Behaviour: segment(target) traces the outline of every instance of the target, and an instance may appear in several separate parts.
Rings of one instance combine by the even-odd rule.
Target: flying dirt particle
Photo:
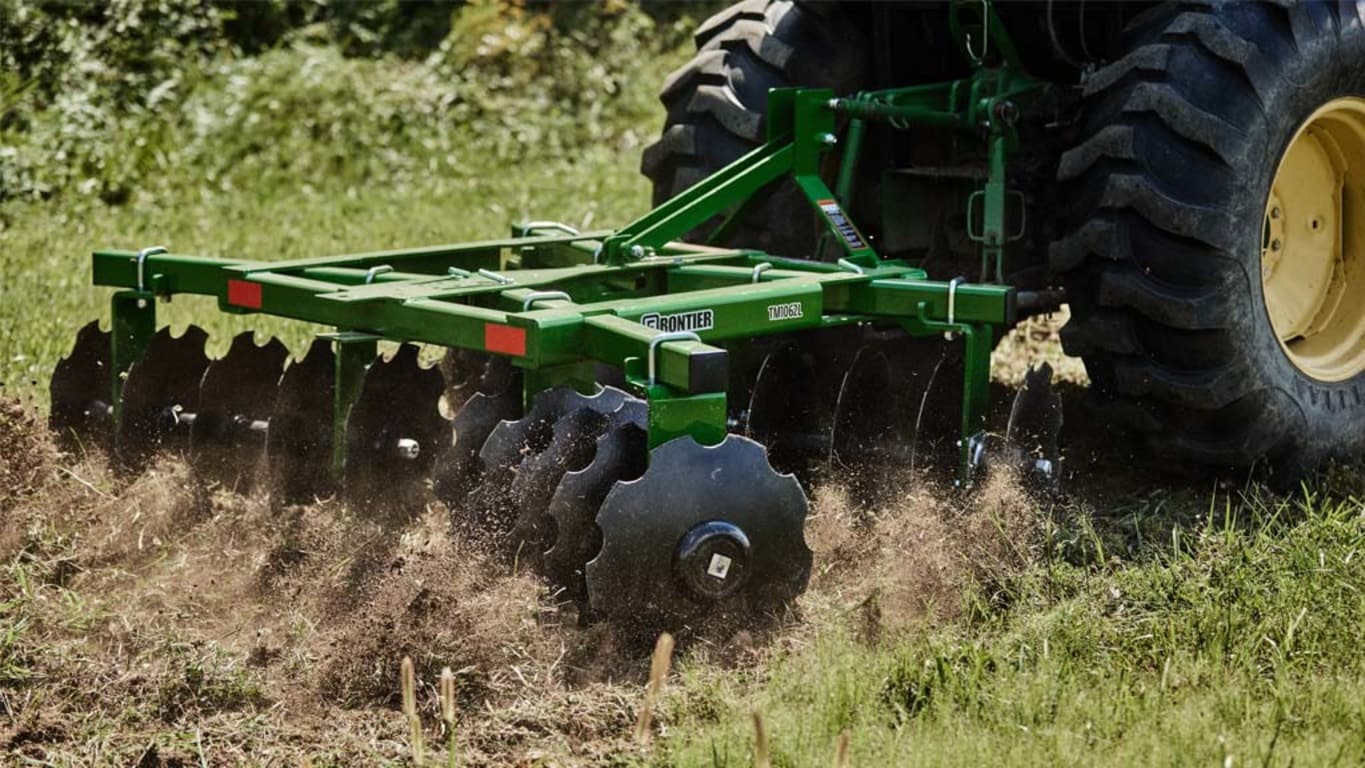
[[[978,488],[966,493],[907,477],[901,484],[907,491],[869,510],[857,506],[847,488],[832,482],[815,489],[806,535],[815,554],[815,569],[803,605],[813,613],[836,612],[859,638],[872,642],[915,626],[948,620],[961,613],[965,591],[975,583],[1000,581],[1029,566],[1037,557],[1043,522],[1037,502],[1014,476],[1001,472],[989,477]],[[824,617],[811,616],[812,623],[823,624]]]
[[[462,699],[484,700],[557,684],[553,665],[564,651],[552,632],[545,631],[545,623],[553,623],[552,606],[545,600],[544,587],[532,576],[508,575],[488,554],[454,538],[430,536],[409,530],[391,556],[394,567],[379,571],[358,602],[333,623],[329,650],[323,655],[319,685],[324,694],[350,707],[371,704],[394,705],[399,660],[405,655],[411,656],[421,679],[434,679],[446,665],[454,669]],[[439,509],[427,513],[431,525],[445,525]]]

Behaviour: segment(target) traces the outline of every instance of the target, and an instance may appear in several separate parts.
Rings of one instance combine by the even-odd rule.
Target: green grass
[[[537,218],[561,220],[578,226],[623,222],[648,208],[648,187],[638,172],[636,152],[594,147],[572,160],[556,159],[509,167],[472,152],[462,158],[460,175],[452,177],[440,173],[388,187],[381,179],[360,187],[317,177],[258,189],[222,191],[185,184],[151,198],[113,207],[89,199],[59,203],[10,203],[3,211],[9,225],[0,233],[0,327],[0,380],[12,395],[43,394],[53,365],[69,348],[77,328],[92,319],[108,320],[108,290],[90,285],[90,252],[99,248],[136,248],[162,244],[180,253],[262,259],[294,258],[505,236],[511,223]],[[211,352],[223,352],[230,334],[252,327],[279,335],[301,353],[312,329],[286,321],[236,318],[217,312],[213,300],[183,297],[158,307],[160,320],[179,327],[194,321],[211,333]]]
[[[978,610],[959,622],[870,645],[855,638],[839,623],[818,630],[810,643],[783,653],[751,679],[703,669],[686,670],[683,689],[675,693],[669,739],[659,765],[748,765],[753,740],[749,711],[766,716],[775,765],[830,765],[838,733],[850,732],[853,765],[1114,765],[1193,764],[1274,765],[1358,765],[1365,761],[1365,516],[1361,502],[1310,495],[1298,501],[1252,498],[1226,503],[1192,531],[1171,530],[1174,540],[1144,548],[1139,561],[1078,565],[1050,556],[1012,578]]]

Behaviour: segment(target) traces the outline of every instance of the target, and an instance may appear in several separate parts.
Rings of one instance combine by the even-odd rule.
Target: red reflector
[[[227,284],[227,303],[236,306],[254,309],[260,309],[262,305],[262,284],[240,280],[230,279]]]
[[[526,356],[526,333],[524,329],[512,326],[487,323],[485,327],[485,348],[489,351],[518,356]]]

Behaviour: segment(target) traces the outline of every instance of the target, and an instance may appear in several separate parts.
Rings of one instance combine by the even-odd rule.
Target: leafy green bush
[[[304,5],[284,1],[210,6],[188,0],[116,0],[70,4],[0,0],[0,138],[0,198],[42,198],[73,192],[123,204],[140,188],[162,189],[177,182],[249,185],[271,177],[396,184],[416,173],[459,173],[462,156],[475,152],[509,160],[564,157],[589,143],[641,144],[638,125],[650,123],[657,108],[645,89],[623,87],[624,77],[642,77],[658,83],[666,70],[658,51],[679,44],[695,21],[677,12],[626,4],[525,4],[503,0],[424,4],[326,2]]]

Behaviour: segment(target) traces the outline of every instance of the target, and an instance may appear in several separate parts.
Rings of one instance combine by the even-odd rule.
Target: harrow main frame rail
[[[139,436],[189,424],[189,438],[251,432],[299,457],[329,445],[324,463],[338,480],[364,477],[370,500],[385,495],[393,461],[422,455],[444,499],[478,509],[468,516],[476,528],[512,508],[515,557],[537,559],[593,614],[659,626],[719,604],[736,613],[772,612],[804,589],[811,558],[801,532],[807,502],[796,480],[773,470],[762,444],[730,433],[740,423],[728,401],[730,354],[761,338],[868,326],[914,337],[945,336],[964,345],[958,471],[964,481],[984,434],[991,350],[998,330],[1016,322],[1016,291],[1005,285],[933,279],[911,263],[882,259],[840,205],[851,193],[851,175],[841,173],[838,194],[821,177],[822,164],[835,147],[838,115],[850,120],[844,167],[856,163],[861,127],[871,120],[958,126],[991,147],[992,173],[979,196],[983,264],[998,258],[1004,235],[1003,156],[1013,138],[1004,104],[1029,86],[1007,71],[979,69],[968,81],[838,99],[824,90],[781,89],[771,92],[767,143],[620,230],[581,233],[561,224],[533,221],[502,240],[341,256],[265,262],[175,254],[159,248],[94,252],[93,282],[115,288],[108,338],[90,325],[53,378],[53,426],[100,422],[117,455],[143,458],[156,449]],[[157,302],[186,294],[215,297],[224,313],[273,315],[327,326],[307,358],[286,369],[278,390],[240,385],[235,368],[281,371],[287,355],[278,341],[259,349],[243,338],[215,369],[203,356],[200,330],[189,355],[157,324]],[[380,340],[447,346],[447,358],[497,361],[520,375],[498,379],[521,393],[471,397],[451,425],[426,415],[388,428],[383,419],[418,384],[432,411],[440,385],[419,373],[375,383]],[[826,225],[825,240],[842,251],[830,262],[680,241],[683,235],[719,217],[716,238],[766,187],[786,176],[794,180]],[[441,463],[480,464],[477,487],[455,471],[443,484]],[[330,436],[311,441],[294,433],[311,421],[330,421]],[[177,401],[216,402],[217,414],[181,414]],[[629,393],[598,381],[602,363],[620,371]],[[582,436],[601,434],[591,466],[566,471],[591,452]],[[178,389],[152,382],[160,370],[184,380]],[[88,384],[93,370],[108,375],[108,389]],[[418,373],[415,349],[407,345],[403,365]],[[330,403],[307,405],[314,389]]]
[[[917,120],[930,112],[869,99],[840,103],[828,91],[774,90],[767,144],[621,230],[581,233],[541,222],[519,227],[520,236],[475,243],[263,263],[175,254],[160,249],[95,251],[92,258],[95,284],[123,288],[112,297],[111,398],[117,425],[122,377],[145,350],[156,328],[155,303],[181,293],[216,297],[223,312],[268,314],[334,327],[327,337],[337,343],[334,432],[342,435],[351,399],[380,339],[476,350],[506,357],[524,371],[525,405],[540,392],[562,384],[590,390],[595,386],[592,362],[618,367],[649,404],[648,436],[650,448],[687,434],[703,444],[715,444],[727,434],[728,355],[724,345],[758,337],[859,324],[899,327],[913,336],[959,336],[965,345],[960,446],[965,469],[972,438],[984,427],[990,356],[996,329],[1016,323],[1016,291],[1007,285],[928,280],[924,271],[903,262],[881,260],[849,219],[819,174],[821,156],[833,148],[835,111]],[[694,226],[734,208],[786,173],[793,176],[847,253],[834,264],[782,257],[753,250],[719,248],[675,241]]]

